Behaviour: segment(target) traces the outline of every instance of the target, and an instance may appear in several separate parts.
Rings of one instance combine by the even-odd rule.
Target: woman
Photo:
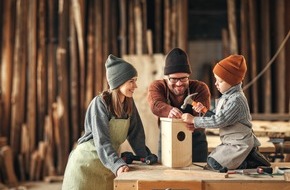
[[[71,153],[66,167],[62,189],[84,189],[113,190],[113,179],[123,172],[128,172],[129,168],[123,159],[119,157],[118,152],[119,146],[127,139],[136,155],[144,158],[150,153],[146,151],[144,128],[138,112],[132,97],[134,92],[137,87],[136,83],[137,79],[137,71],[133,66],[122,59],[109,55],[105,65],[107,78],[110,88],[94,98],[88,107],[86,114],[84,127],[86,133],[78,140],[78,144],[75,150]]]

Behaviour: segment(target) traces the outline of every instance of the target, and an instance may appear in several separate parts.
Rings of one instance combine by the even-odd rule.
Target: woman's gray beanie
[[[105,62],[107,80],[109,84],[111,90],[115,89],[127,81],[136,76],[137,76],[137,70],[129,63],[120,58],[117,57],[111,54],[110,54],[107,59],[106,64]]]

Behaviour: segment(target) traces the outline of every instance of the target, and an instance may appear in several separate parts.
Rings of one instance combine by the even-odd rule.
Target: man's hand
[[[183,114],[178,108],[174,107],[170,110],[170,111],[168,115],[168,118],[181,118],[182,114]]]
[[[117,176],[121,175],[120,174],[124,172],[128,172],[129,171],[129,167],[126,165],[122,166],[117,170]]]
[[[181,117],[183,121],[187,123],[188,124],[194,124],[194,116],[192,116],[192,115],[188,113],[186,113],[182,114],[182,117]]]

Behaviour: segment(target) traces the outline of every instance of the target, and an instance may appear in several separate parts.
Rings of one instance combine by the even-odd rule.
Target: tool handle
[[[205,114],[208,110],[205,106],[201,111],[201,112]],[[192,106],[196,106],[197,104],[197,102],[193,101],[192,102]]]

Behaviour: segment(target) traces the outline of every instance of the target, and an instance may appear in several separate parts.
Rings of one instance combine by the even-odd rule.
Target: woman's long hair
[[[122,104],[120,97],[121,91],[120,93],[119,87],[117,88],[112,90],[104,91],[103,93],[103,97],[108,107],[110,112],[118,118],[121,118],[123,115],[124,114],[128,116],[129,116],[132,114],[133,106],[133,99],[125,96],[124,102]]]

